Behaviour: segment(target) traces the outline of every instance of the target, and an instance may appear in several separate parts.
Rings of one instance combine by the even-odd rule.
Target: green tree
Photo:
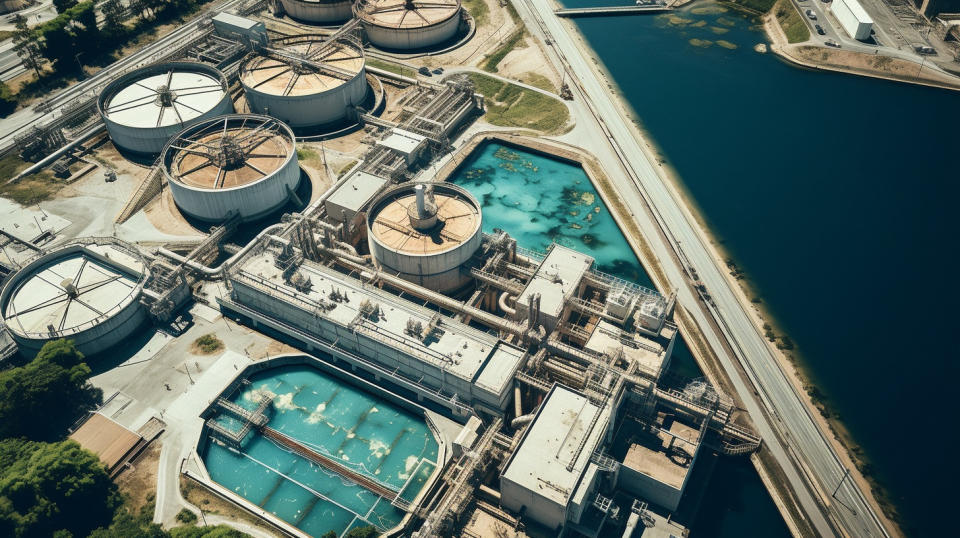
[[[79,414],[89,410],[102,400],[102,392],[87,383],[91,371],[72,342],[62,339],[47,343],[29,364],[0,372],[0,438],[13,437],[27,437],[33,439],[47,440],[61,437],[64,430]]]
[[[17,105],[17,100],[8,86],[0,80],[0,116],[5,116],[14,111]]]
[[[124,32],[124,22],[126,15],[126,9],[120,0],[107,0],[100,5],[104,20],[104,29],[112,36],[116,37]]]
[[[41,75],[41,70],[46,61],[42,53],[42,46],[39,34],[28,27],[27,19],[18,13],[14,18],[15,25],[15,29],[13,37],[14,50],[24,67],[35,70],[38,79]]]
[[[83,449],[75,442],[44,443],[19,439],[0,440],[0,535],[22,537],[45,536],[84,536],[97,527],[110,521],[122,500],[104,467],[95,455]]]
[[[58,14],[61,14],[65,12],[76,5],[77,5],[77,0],[53,0],[53,4],[55,7]]]
[[[380,535],[376,528],[368,525],[369,526],[357,527],[353,528],[346,534],[346,538],[375,538]]]

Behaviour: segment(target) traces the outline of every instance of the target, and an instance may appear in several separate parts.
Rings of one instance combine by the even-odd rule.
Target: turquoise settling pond
[[[412,502],[436,467],[438,444],[422,417],[376,397],[307,365],[275,367],[251,376],[251,383],[233,395],[230,400],[250,410],[255,409],[262,395],[274,397],[268,425],[316,451],[401,492],[402,497]],[[248,435],[239,453],[207,439],[203,447],[203,458],[212,480],[315,537],[334,530],[339,536],[352,527],[372,525],[386,531],[400,522],[405,512],[392,506],[389,501],[292,452],[255,432]],[[235,431],[241,424],[220,414],[218,422]]]
[[[478,146],[448,180],[469,190],[482,204],[484,232],[491,233],[495,227],[505,230],[523,247],[542,251],[555,242],[593,256],[599,269],[648,287],[654,286],[584,171],[579,165],[532,151],[489,140]],[[694,483],[708,482],[707,492],[701,497],[689,487],[674,518],[700,535],[721,537],[750,535],[765,536],[790,536],[785,525],[748,459],[720,457],[715,467],[704,463],[695,467],[694,476],[701,475]],[[685,343],[681,340],[676,343],[668,374],[688,380],[702,375]]]

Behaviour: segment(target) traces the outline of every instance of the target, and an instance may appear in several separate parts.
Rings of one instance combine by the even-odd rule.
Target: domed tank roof
[[[281,169],[292,157],[295,150],[293,134],[287,126],[273,118],[255,115],[232,115],[215,118],[186,130],[171,141],[164,153],[162,161],[167,178],[190,187],[207,190],[228,189],[250,184],[259,181]]]
[[[318,35],[307,35],[275,40],[275,44],[281,47],[278,54],[255,55],[245,62],[241,69],[240,79],[244,86],[265,94],[281,96],[299,96],[321,93],[338,88],[358,75],[364,68],[363,51],[348,41],[326,42]]]
[[[427,256],[438,254],[454,249],[474,237],[481,225],[481,212],[478,202],[466,191],[452,184],[436,183],[432,184],[405,185],[388,190],[373,204],[368,219],[368,226],[371,237],[390,250],[403,254]]]
[[[435,25],[450,18],[459,12],[461,5],[460,0],[362,0],[355,5],[355,11],[358,17],[368,23],[390,28],[400,28],[411,29]]]
[[[201,116],[216,107],[223,99],[227,90],[225,81],[218,71],[205,65],[185,62],[167,63],[141,69],[118,79],[106,89],[100,103],[101,112],[105,118],[121,125],[140,128],[152,128],[181,125]]]

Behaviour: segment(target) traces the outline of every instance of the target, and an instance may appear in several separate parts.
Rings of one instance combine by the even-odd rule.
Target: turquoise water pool
[[[449,180],[466,188],[482,203],[484,232],[491,233],[495,227],[504,229],[524,248],[543,251],[554,242],[594,256],[599,269],[653,289],[652,283],[623,238],[616,223],[581,167],[547,156],[495,142],[484,142],[476,148]]]
[[[251,376],[250,384],[228,399],[252,411],[263,394],[274,397],[269,426],[354,470],[401,492],[401,498],[414,499],[435,469],[438,455],[438,444],[422,417],[369,394],[307,365],[275,367]],[[356,526],[374,525],[382,531],[399,524],[405,513],[387,500],[292,452],[257,433],[248,436],[239,452],[208,439],[204,441],[203,458],[211,478],[251,502],[311,535],[318,536],[332,530],[339,535]]]

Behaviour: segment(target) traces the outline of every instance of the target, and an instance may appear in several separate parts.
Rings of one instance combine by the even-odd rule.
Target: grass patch
[[[224,348],[224,343],[213,332],[199,337],[193,342],[192,346],[193,350],[202,354],[211,354],[221,350]]]
[[[477,29],[487,23],[489,19],[489,8],[485,0],[463,0],[462,5],[466,8],[470,15],[474,18]]]
[[[557,93],[557,89],[550,79],[545,76],[538,73],[528,72],[521,75],[518,80],[530,85],[552,93]]]
[[[489,55],[485,59],[481,66],[483,70],[490,72],[497,72],[499,63],[504,59],[504,57],[520,44],[524,43],[525,29],[521,28],[512,34],[496,49]]]
[[[0,30],[0,41],[3,41],[9,39],[13,37],[14,33],[13,31],[5,30]]]
[[[369,57],[365,60],[367,65],[403,76],[413,77],[416,73],[416,70],[391,62],[385,61]]]
[[[0,160],[0,197],[8,198],[24,206],[33,205],[51,198],[64,184],[58,180],[48,171],[44,171],[25,177],[14,183],[6,183],[9,179],[28,167],[30,163],[25,162],[17,156],[11,155]]]
[[[499,126],[525,128],[549,133],[558,131],[565,126],[569,118],[567,107],[559,100],[529,89],[495,79],[479,73],[469,73],[468,75],[473,82],[477,92],[482,94],[486,99],[487,110],[485,118],[490,124]]]
[[[358,160],[352,160],[337,170],[337,179],[341,178],[352,169],[357,164]]]
[[[810,37],[810,33],[808,28],[799,12],[792,3],[786,0],[779,0],[775,8],[775,16],[778,23],[784,31],[789,43],[795,43],[807,41]]]
[[[186,508],[183,508],[175,517],[178,522],[188,525],[195,524],[198,519],[197,515],[193,512]]]
[[[304,161],[318,158],[319,157],[318,153],[314,150],[309,148],[303,147],[298,147],[296,151],[298,161]]]

